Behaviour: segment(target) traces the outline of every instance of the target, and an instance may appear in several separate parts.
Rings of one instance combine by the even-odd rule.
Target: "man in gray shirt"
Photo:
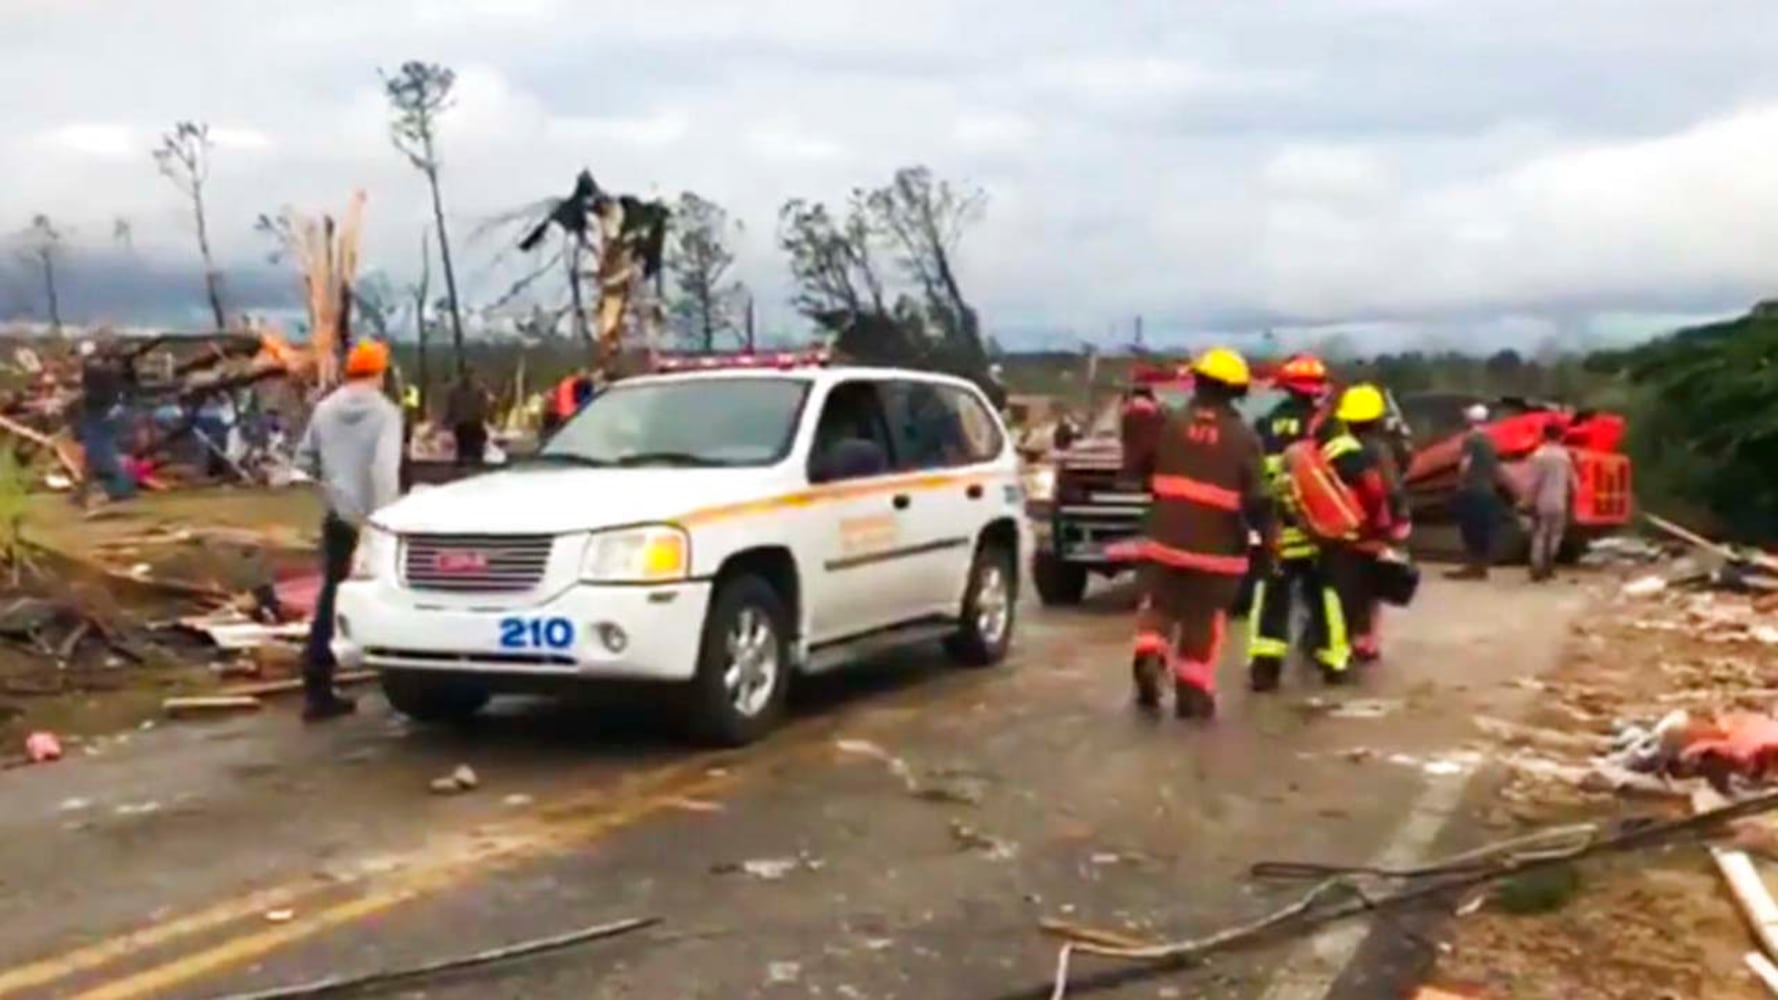
[[[345,362],[346,382],[317,405],[296,451],[296,464],[319,481],[327,509],[322,528],[323,578],[304,654],[305,721],[317,722],[352,713],[355,704],[334,689],[335,659],[332,652],[335,601],[339,584],[348,577],[361,533],[373,512],[398,498],[402,449],[402,416],[398,407],[383,395],[382,388],[388,365],[388,349],[383,343],[366,340],[354,345]]]
[[[1548,580],[1553,576],[1556,557],[1561,545],[1577,483],[1577,475],[1572,455],[1561,443],[1563,429],[1553,421],[1544,426],[1544,441],[1530,459],[1526,494],[1522,501],[1531,516],[1531,578],[1536,581]]]

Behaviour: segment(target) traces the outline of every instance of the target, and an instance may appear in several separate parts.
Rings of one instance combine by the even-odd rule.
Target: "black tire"
[[[696,674],[690,686],[689,724],[694,738],[717,746],[736,747],[754,743],[777,727],[784,711],[791,672],[791,616],[781,596],[766,580],[752,575],[737,575],[718,584],[703,628]],[[745,712],[727,679],[732,665],[728,639],[746,623],[749,634],[759,635],[755,630],[763,625],[769,654],[775,658],[769,687],[755,710]]]
[[[1559,565],[1568,566],[1577,565],[1589,549],[1589,540],[1571,537],[1565,537],[1556,554],[1556,561]]]
[[[1077,606],[1084,600],[1089,578],[1088,569],[1083,565],[1067,563],[1051,552],[1039,552],[1032,560],[1032,575],[1040,599],[1045,606]]]
[[[485,708],[491,699],[491,692],[485,687],[465,679],[418,672],[386,671],[381,678],[382,691],[396,712],[423,723],[460,723],[469,720]]]
[[[962,605],[958,632],[945,639],[945,648],[952,658],[963,665],[977,667],[991,666],[1004,660],[1010,647],[1014,630],[1018,592],[1018,577],[1015,556],[1003,544],[985,540],[978,546],[970,571]]]

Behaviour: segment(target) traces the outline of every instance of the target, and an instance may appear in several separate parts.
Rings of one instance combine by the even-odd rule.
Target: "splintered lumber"
[[[224,690],[224,697],[252,698],[256,699],[301,691],[304,682],[299,678],[233,686]],[[372,671],[350,671],[337,674],[334,679],[335,686],[343,686],[371,681],[378,675]]]
[[[1713,861],[1729,886],[1742,913],[1767,957],[1778,956],[1778,902],[1774,900],[1753,860],[1745,851],[1726,849],[1712,846],[1710,850]],[[1723,807],[1728,801],[1713,789],[1707,787],[1696,790],[1692,797],[1693,814],[1707,813]]]
[[[1769,571],[1778,572],[1778,558],[1756,552],[1742,552],[1725,545],[1710,540],[1675,523],[1645,511],[1642,516],[1651,524],[1668,535],[1716,555],[1731,563],[1747,563]]]
[[[81,462],[71,453],[67,443],[0,414],[0,431],[4,431],[38,446],[50,452],[64,469],[77,483],[84,478]]]
[[[237,695],[227,696],[179,697],[165,699],[162,703],[162,709],[168,715],[174,717],[256,711],[263,707],[262,701],[256,697]]]

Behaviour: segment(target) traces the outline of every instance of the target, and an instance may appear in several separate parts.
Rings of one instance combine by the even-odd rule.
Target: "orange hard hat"
[[[1309,354],[1298,354],[1288,359],[1278,370],[1276,382],[1288,389],[1311,393],[1318,392],[1326,386],[1329,376],[1325,364],[1318,358]]]
[[[361,340],[354,344],[348,353],[345,364],[345,375],[349,378],[367,378],[381,376],[387,371],[389,364],[389,349],[383,342],[374,340]]]

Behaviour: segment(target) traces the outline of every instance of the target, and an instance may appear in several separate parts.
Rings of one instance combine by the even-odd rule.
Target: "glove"
[[[1275,554],[1272,547],[1263,543],[1250,545],[1248,553],[1251,571],[1261,578],[1271,577],[1274,573],[1276,566]]]

